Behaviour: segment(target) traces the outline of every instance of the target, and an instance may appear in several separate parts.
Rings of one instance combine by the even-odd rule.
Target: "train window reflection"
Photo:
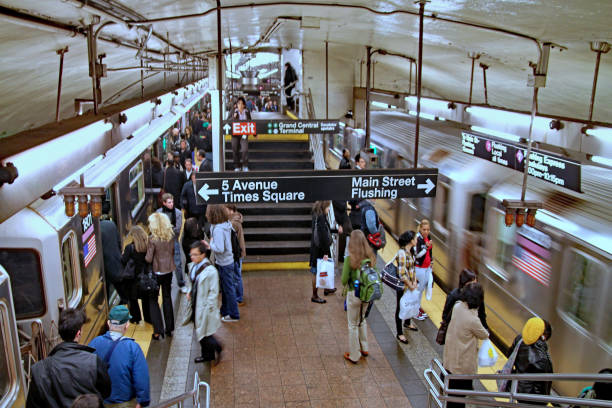
[[[505,224],[504,215],[502,214],[498,214],[497,221],[497,240],[495,248],[495,260],[497,264],[507,270],[512,262],[512,257],[516,240],[516,226],[507,227]]]
[[[15,314],[18,319],[37,317],[45,313],[45,298],[43,290],[41,267],[39,253],[32,249],[11,249],[5,248],[0,250],[0,263],[5,268],[11,279],[11,288],[13,293]]]
[[[73,232],[67,234],[62,243],[62,270],[64,285],[65,300],[68,307],[75,307],[78,305],[79,281],[80,283],[79,272],[75,258],[75,236]]]
[[[0,354],[0,402],[4,407],[5,400],[9,393],[11,386],[11,375],[10,364],[8,357],[12,351],[8,347],[9,342],[7,339],[8,334],[4,328],[8,326],[7,317],[4,313],[0,313],[0,349],[3,353]],[[5,307],[1,307],[0,311],[4,311]]]
[[[484,227],[485,206],[486,202],[486,195],[480,193],[472,195],[470,211],[469,231],[482,232]]]
[[[138,211],[141,207],[144,201],[145,196],[144,191],[144,181],[143,164],[140,160],[136,165],[131,168],[129,173],[130,195],[130,205],[132,217],[135,217]]]
[[[435,199],[436,205],[434,211],[434,221],[445,230],[448,230],[448,218],[449,190],[449,186],[443,183],[438,183],[438,186]]]
[[[573,249],[568,254],[567,270],[569,274],[566,283],[562,289],[562,310],[585,329],[594,330],[593,324],[596,323],[595,318],[598,312],[597,307],[599,304],[599,290],[603,282],[605,282],[605,266],[600,262],[586,253]]]

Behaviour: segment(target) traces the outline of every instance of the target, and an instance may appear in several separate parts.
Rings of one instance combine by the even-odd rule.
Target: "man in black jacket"
[[[85,313],[77,309],[66,309],[60,315],[58,326],[58,331],[63,341],[53,349],[47,358],[36,363],[32,368],[32,377],[26,402],[26,408],[62,408],[71,406],[75,398],[83,394],[95,394],[107,399],[111,392],[111,381],[107,371],[107,364],[99,357],[94,354],[94,349],[88,346],[77,344],[81,337],[81,330],[86,318]]]
[[[165,176],[165,183],[164,187],[165,191],[173,195],[175,206],[180,209],[181,202],[180,201],[180,196],[182,188],[185,182],[183,173],[178,169],[174,165],[173,161],[168,160],[166,163]]]

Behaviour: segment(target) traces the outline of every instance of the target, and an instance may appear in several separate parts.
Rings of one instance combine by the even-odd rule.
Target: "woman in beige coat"
[[[222,348],[213,335],[221,324],[218,302],[219,290],[219,278],[217,270],[209,261],[210,249],[206,241],[196,241],[191,245],[190,252],[191,262],[185,285],[189,290],[187,297],[191,302],[191,319],[194,323],[196,334],[201,346],[201,356],[194,359],[196,363],[214,360],[218,364]]]
[[[443,356],[443,365],[450,374],[461,374],[472,375],[477,374],[478,340],[488,339],[489,334],[482,324],[478,316],[478,310],[483,301],[484,295],[482,287],[479,283],[474,282],[465,286],[461,293],[461,300],[455,303],[452,313],[452,318],[448,326]],[[473,390],[472,380],[450,380],[449,387],[456,389]],[[446,407],[453,408],[465,407],[465,404],[457,403],[448,403]]]

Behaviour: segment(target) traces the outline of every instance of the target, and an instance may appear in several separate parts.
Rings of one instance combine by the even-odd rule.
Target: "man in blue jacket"
[[[108,364],[108,372],[111,379],[112,387],[111,395],[104,400],[105,404],[116,408],[133,407],[139,408],[146,407],[150,404],[150,390],[148,366],[144,355],[139,345],[131,338],[125,336],[131,317],[128,309],[124,304],[111,308],[108,321],[109,331],[103,335],[93,339],[89,346],[95,349],[95,353]]]

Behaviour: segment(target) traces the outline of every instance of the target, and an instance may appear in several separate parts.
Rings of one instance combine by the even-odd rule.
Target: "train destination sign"
[[[340,131],[339,121],[335,120],[253,120],[249,121],[224,121],[223,130],[224,135],[238,136],[260,134],[336,134]]]
[[[438,169],[423,168],[419,169],[342,170],[292,171],[254,171],[246,173],[225,172],[219,173],[196,173],[196,184],[197,200],[198,204],[251,203],[279,203],[312,202],[320,200],[389,199],[416,197],[435,197],[436,191]]]
[[[503,141],[487,136],[476,135],[468,132],[462,132],[462,151],[466,153],[518,171],[524,172],[524,164],[527,148],[520,145]],[[579,162],[541,151],[532,148],[529,163],[528,173],[537,178],[574,191],[581,192],[581,167]]]

